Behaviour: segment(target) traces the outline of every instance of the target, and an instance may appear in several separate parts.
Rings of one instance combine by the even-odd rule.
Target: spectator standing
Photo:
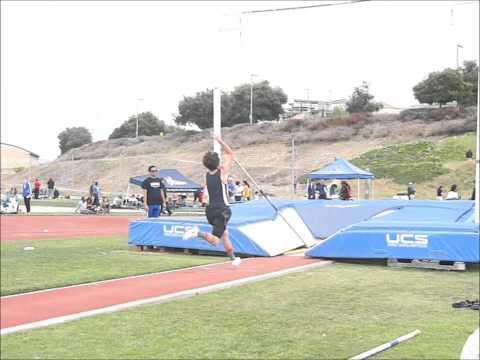
[[[243,191],[243,187],[240,182],[241,181],[236,181],[235,183],[235,187],[234,196],[235,202],[239,202],[242,201]]]
[[[96,181],[93,186],[92,193],[93,191],[93,205],[97,207],[100,207],[100,200],[101,190],[99,185],[97,181]]]
[[[234,183],[232,178],[230,176],[227,181],[227,187],[229,202],[233,202],[234,200],[235,189],[236,189],[235,183]]]
[[[319,199],[326,200],[327,198],[327,188],[325,184],[324,183],[320,183],[318,188],[319,194],[318,200]]]
[[[473,153],[471,149],[470,149],[468,150],[467,150],[466,154],[466,158],[471,160],[472,158],[473,160]]]
[[[31,209],[30,202],[32,194],[32,188],[28,178],[26,178],[23,185],[22,192],[27,213],[30,213]]]
[[[247,201],[253,200],[252,199],[253,193],[252,189],[249,184],[245,179],[243,182],[243,198]]]
[[[48,193],[48,198],[51,199],[53,198],[54,189],[55,187],[55,183],[53,179],[51,178],[50,177],[47,183]]]
[[[34,197],[35,199],[39,199],[39,195],[41,186],[41,181],[37,178],[36,177],[34,184]]]
[[[441,184],[437,189],[437,200],[443,200],[443,196],[444,192],[443,187]]]
[[[342,200],[351,200],[351,188],[349,184],[345,181],[341,181],[341,187],[339,195],[339,198]]]
[[[163,201],[161,204],[161,208],[160,213],[163,214],[167,213],[169,217],[170,216],[172,215],[171,207],[167,197],[167,192],[163,177],[162,179],[161,177],[161,186],[163,194]]]
[[[329,193],[329,197],[334,199],[339,197],[337,195],[337,191],[338,187],[337,184],[333,184],[330,186]]]
[[[407,189],[407,193],[409,200],[414,200],[416,195],[416,187],[414,183],[410,182],[409,183]]]
[[[454,183],[451,187],[449,192],[447,193],[446,200],[459,200],[460,198],[458,190],[458,186],[455,184]]]
[[[93,199],[94,195],[93,191],[94,187],[94,186],[93,182],[90,186],[89,191],[89,197]]]
[[[309,182],[307,189],[307,196],[309,200],[311,200],[315,199],[315,184],[313,182]]]
[[[158,172],[157,168],[153,165],[148,167],[149,176],[142,182],[142,187],[144,190],[144,198],[145,200],[144,207],[148,214],[148,218],[156,217],[160,216],[161,207],[164,200],[163,187],[161,179],[158,176]]]
[[[202,190],[200,189],[199,189],[195,191],[194,194],[193,204],[195,205],[198,199],[199,202],[201,202],[200,198],[200,194]]]

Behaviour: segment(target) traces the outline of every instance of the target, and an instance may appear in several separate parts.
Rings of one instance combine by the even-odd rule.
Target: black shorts
[[[230,219],[231,215],[231,211],[229,207],[225,206],[226,207],[214,207],[206,206],[206,216],[209,223],[213,228],[212,234],[219,238],[221,238],[223,234],[226,229],[227,224]]]

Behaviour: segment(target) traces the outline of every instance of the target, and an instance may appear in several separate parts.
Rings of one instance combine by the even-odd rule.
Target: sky
[[[367,81],[376,100],[398,107],[406,107],[417,104],[411,88],[433,71],[456,67],[457,43],[463,46],[459,50],[460,63],[466,60],[479,60],[479,1],[374,1],[297,10],[242,14],[246,11],[333,3],[329,1],[217,1],[212,2],[124,1],[1,1],[1,141],[26,148],[46,160],[53,160],[60,154],[57,135],[67,127],[82,126],[90,130],[95,141],[107,139],[113,130],[137,112],[150,111],[168,124],[172,124],[183,96],[193,96],[196,92],[218,87],[228,92],[241,83],[250,82],[252,73],[254,81],[267,80],[274,86],[280,86],[290,98],[305,98],[327,100],[349,97],[355,86]]]

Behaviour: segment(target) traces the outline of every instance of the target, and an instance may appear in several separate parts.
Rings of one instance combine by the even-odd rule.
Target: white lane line
[[[269,279],[281,276],[290,273],[303,271],[314,268],[329,265],[333,261],[319,261],[314,263],[264,274],[230,281],[213,285],[192,289],[182,291],[170,294],[125,303],[97,309],[70,315],[63,316],[7,328],[1,329],[1,336],[13,333],[62,323],[96,315],[111,313],[129,308],[152,303],[159,304],[178,299],[191,297],[197,295],[237,286]]]

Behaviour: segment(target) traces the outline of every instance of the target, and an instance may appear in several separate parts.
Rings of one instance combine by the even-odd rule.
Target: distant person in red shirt
[[[35,199],[39,199],[39,194],[41,186],[41,183],[39,179],[37,177],[34,183],[34,197]]]

